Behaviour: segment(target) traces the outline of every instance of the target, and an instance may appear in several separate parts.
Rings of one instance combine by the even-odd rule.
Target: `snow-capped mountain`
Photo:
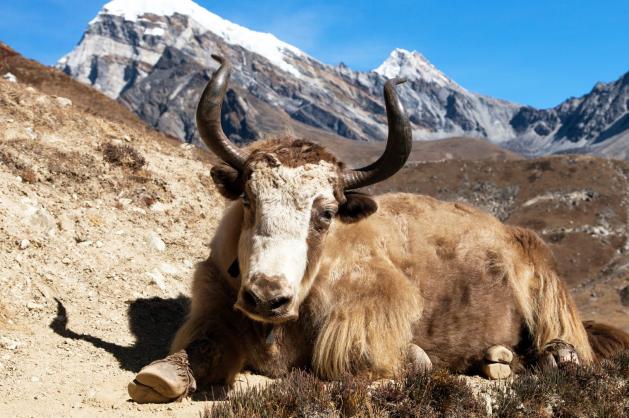
[[[436,84],[442,87],[447,87],[455,89],[462,89],[459,85],[455,83],[446,76],[427,60],[423,55],[416,51],[411,52],[400,48],[396,48],[391,53],[389,57],[379,66],[373,71],[387,78],[402,77],[410,79],[419,79]]]
[[[216,64],[209,55],[216,52],[227,57],[234,66],[231,85],[223,111],[223,126],[235,141],[246,142],[287,128],[286,120],[310,126],[351,139],[364,140],[380,140],[386,138],[386,120],[381,96],[384,83],[388,78],[402,76],[410,81],[397,89],[412,121],[415,140],[460,136],[480,137],[532,154],[564,149],[568,141],[575,148],[573,139],[556,136],[569,117],[555,109],[538,110],[469,92],[442,73],[418,52],[395,49],[378,68],[368,72],[355,71],[342,64],[335,66],[325,64],[270,34],[256,32],[221,18],[190,0],[115,0],[106,4],[91,22],[76,48],[60,60],[57,66],[73,77],[126,104],[151,125],[189,142],[197,142],[194,113],[198,97]],[[542,124],[558,118],[558,122],[544,131]],[[587,144],[576,141],[580,148],[596,141],[588,139]]]

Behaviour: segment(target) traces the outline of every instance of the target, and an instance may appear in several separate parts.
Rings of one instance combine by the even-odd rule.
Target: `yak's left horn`
[[[197,127],[201,138],[207,147],[217,155],[220,159],[234,168],[240,171],[244,168],[244,164],[247,157],[243,152],[230,141],[223,131],[221,124],[221,107],[227,89],[231,68],[230,64],[223,57],[216,55],[211,56],[220,63],[219,69],[213,74],[211,79],[202,94],[197,108],[196,117]]]
[[[359,169],[347,170],[343,173],[344,189],[351,190],[377,183],[393,175],[403,167],[410,154],[412,146],[412,132],[409,120],[395,91],[394,85],[404,83],[405,79],[396,78],[386,81],[384,88],[385,104],[387,113],[388,127],[389,132],[386,147],[382,156],[375,162],[365,167]]]

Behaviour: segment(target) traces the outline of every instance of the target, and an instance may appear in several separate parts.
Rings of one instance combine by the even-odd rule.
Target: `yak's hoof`
[[[540,358],[540,365],[545,368],[555,368],[563,365],[570,364],[579,365],[579,358],[573,345],[562,340],[558,339],[554,339],[544,346]]]
[[[488,378],[494,380],[505,379],[511,376],[511,369],[510,365],[513,360],[513,354],[511,350],[501,345],[494,345],[485,352],[482,368],[483,374]]]
[[[184,350],[182,350],[174,354],[167,356],[166,358],[155,361],[146,366],[137,374],[135,379],[128,386],[128,391],[131,398],[138,403],[164,403],[178,401],[196,390],[196,383],[189,366],[187,355]]]
[[[432,367],[432,363],[430,359],[424,350],[418,346],[414,344],[410,344],[408,353],[407,358],[409,364],[411,368],[425,372],[431,371]]]

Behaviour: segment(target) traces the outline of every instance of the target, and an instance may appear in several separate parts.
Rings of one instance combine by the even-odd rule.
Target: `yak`
[[[393,377],[406,367],[442,367],[458,373],[479,373],[494,379],[510,376],[514,355],[532,364],[591,363],[629,346],[629,335],[615,328],[593,323],[583,323],[564,283],[558,277],[549,247],[531,230],[501,223],[497,218],[462,203],[443,202],[421,194],[391,193],[375,197],[356,191],[394,175],[405,163],[412,147],[412,128],[394,88],[402,79],[387,80],[383,88],[389,132],[385,150],[374,164],[351,170],[320,145],[302,139],[284,138],[258,142],[242,150],[231,143],[221,128],[221,108],[232,68],[225,58],[213,55],[220,65],[201,95],[196,116],[200,138],[222,162],[211,169],[211,176],[218,191],[233,203],[229,204],[212,240],[209,258],[198,265],[194,276],[189,316],[175,336],[169,356],[145,366],[128,386],[130,397],[137,402],[168,402],[188,396],[198,385],[233,384],[236,374],[247,369],[271,377],[279,377],[297,367],[329,381],[347,374],[376,379]]]

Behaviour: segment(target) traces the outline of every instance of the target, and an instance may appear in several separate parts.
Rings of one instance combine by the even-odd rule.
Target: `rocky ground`
[[[165,415],[189,415],[203,409],[193,401],[173,406],[139,406],[127,401],[126,384],[142,364],[164,354],[170,338],[185,312],[188,285],[195,263],[207,256],[209,243],[223,204],[211,185],[206,154],[153,133],[101,119],[78,110],[68,99],[46,95],[31,87],[0,80],[0,294],[0,372],[4,377],[0,382],[0,416],[137,415],[156,410]]]
[[[145,127],[130,114],[105,99],[86,99],[79,87],[60,89],[67,80],[60,77],[54,92],[39,72],[32,83],[0,80],[0,367],[0,416],[137,416],[152,413],[163,416],[188,416],[205,410],[207,393],[174,405],[137,405],[127,400],[126,385],[142,365],[165,354],[171,337],[185,314],[190,280],[195,263],[207,257],[209,243],[225,202],[215,192],[208,174],[212,159],[203,151],[175,141]],[[493,153],[485,162],[456,160],[469,151],[456,141],[430,153],[442,162],[412,164],[408,170],[378,187],[379,191],[398,189],[424,193],[451,200],[463,199],[490,210],[505,220],[537,229],[558,254],[559,269],[568,279],[585,317],[604,320],[629,329],[628,308],[622,305],[619,291],[628,285],[627,234],[627,163],[580,157],[563,157],[539,160],[518,160],[511,154]],[[360,149],[357,159],[372,155]]]

